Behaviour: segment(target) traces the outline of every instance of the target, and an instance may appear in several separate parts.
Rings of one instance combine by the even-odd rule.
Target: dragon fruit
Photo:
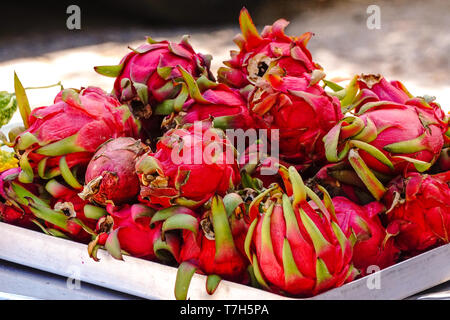
[[[444,142],[443,136],[449,127],[445,120],[445,115],[439,105],[419,97],[413,98],[400,82],[388,82],[380,76],[368,75],[361,75],[357,83],[360,89],[354,103],[356,115],[347,116],[331,129],[324,138],[327,161],[336,162],[347,159],[367,188],[378,201],[386,191],[382,183],[387,181],[404,171],[417,171],[422,172],[429,169],[439,156]]]
[[[182,88],[172,80],[182,76],[177,67],[180,66],[196,79],[203,75],[214,81],[209,69],[211,56],[196,53],[188,42],[188,36],[184,36],[179,44],[167,41],[156,41],[148,37],[146,42],[126,55],[117,66],[100,66],[94,68],[98,73],[116,78],[114,85],[114,95],[123,103],[128,104],[134,116],[143,121],[143,126],[151,137],[159,136],[159,128],[163,117],[152,117],[155,108],[165,100],[175,98]]]
[[[108,139],[124,136],[136,137],[138,133],[138,127],[126,106],[121,106],[118,100],[107,94],[103,90],[93,87],[89,87],[81,90],[67,89],[60,92],[56,97],[53,105],[34,109],[29,117],[29,128],[16,137],[14,148],[20,156],[19,164],[22,169],[19,179],[23,182],[32,182],[36,175],[44,179],[50,179],[61,175],[71,187],[78,189],[82,188],[75,175],[75,166],[81,172],[89,162],[97,148]]]
[[[271,26],[266,26],[260,36],[247,10],[243,8],[240,14],[239,20],[242,33],[236,36],[234,41],[238,46],[241,51],[231,51],[231,60],[223,62],[228,67],[221,67],[218,71],[218,81],[235,88],[242,88],[250,84],[256,83],[258,79],[264,76],[269,68],[275,65],[282,70],[285,75],[296,77],[302,76],[305,72],[310,74],[313,70],[320,69],[320,66],[312,61],[312,57],[306,46],[313,34],[309,32],[304,34],[299,37],[289,37],[284,32],[285,27],[290,23],[283,19],[279,19]]]
[[[21,169],[19,168],[11,168],[0,173],[0,221],[28,228],[35,226],[32,221],[34,217],[32,213],[28,207],[26,202],[21,202],[21,198],[18,197],[15,190],[20,189],[35,196],[39,195],[39,189],[37,185],[32,183],[26,184],[21,183],[18,179]]]
[[[354,234],[356,241],[353,248],[353,263],[363,276],[370,272],[369,267],[374,266],[382,269],[392,265],[396,262],[400,252],[395,243],[395,237],[398,233],[398,230],[385,230],[378,215],[384,213],[386,209],[380,202],[372,202],[364,206],[360,206],[344,197],[334,197],[332,200],[340,227],[346,235]]]
[[[140,200],[157,209],[169,207],[175,205],[180,205],[193,208],[198,207],[210,199],[214,194],[225,195],[229,189],[238,185],[240,181],[239,171],[234,153],[234,149],[222,130],[211,128],[205,123],[197,123],[186,129],[173,129],[167,132],[158,142],[155,153],[150,152],[142,156],[137,162],[136,169],[141,183]]]
[[[15,168],[4,172],[1,178],[0,187],[1,197],[5,199],[5,203],[0,206],[0,210],[3,221],[25,227],[35,229],[37,225],[41,230],[50,235],[71,239],[82,242],[88,242],[91,234],[94,234],[89,225],[93,226],[93,220],[89,220],[84,212],[84,202],[77,196],[77,192],[65,186],[53,179],[48,181],[44,188],[39,183],[30,183],[24,184],[19,181],[20,172],[21,168]]]
[[[222,278],[243,283],[248,280],[247,266],[248,262],[243,251],[246,231],[248,226],[242,218],[242,198],[235,193],[231,193],[222,198],[216,195],[212,198],[210,208],[204,211],[201,217],[195,212],[183,207],[174,207],[161,210],[153,216],[152,223],[164,221],[162,230],[178,229],[182,231],[182,240],[178,258],[179,265],[175,289],[175,295],[177,299],[186,299],[190,281],[195,271],[208,275],[206,287],[209,294],[214,292]]]
[[[184,81],[178,81],[181,86],[181,90],[177,97],[173,99],[168,99],[156,107],[155,115],[166,115],[162,125],[167,128],[178,127],[187,124],[192,124],[197,121],[212,120],[214,127],[224,129],[246,129],[254,127],[254,122],[248,111],[247,104],[242,95],[236,89],[230,89],[226,84],[219,84],[209,80],[204,75],[196,80],[184,69],[178,65],[178,69]]]
[[[409,172],[404,177],[400,176],[391,181],[384,196],[383,200],[388,210],[386,213],[387,222],[395,227],[399,228],[399,234],[395,239],[399,248],[409,254],[413,255],[441,244],[450,243],[450,171],[435,175],[422,174],[415,172]]]
[[[45,189],[51,196],[49,203],[50,207],[56,212],[60,212],[69,218],[69,237],[75,240],[86,243],[90,241],[94,232],[93,230],[97,224],[98,215],[92,216],[91,212],[95,210],[105,214],[101,208],[94,208],[88,204],[89,203],[78,196],[78,190],[76,190],[66,186],[55,179],[51,179],[45,184]],[[45,224],[47,227],[62,231],[63,232],[68,231],[63,227],[61,227],[44,218]],[[45,208],[36,208],[38,210],[45,212]]]
[[[282,77],[270,74],[257,84],[249,97],[249,105],[251,113],[254,117],[259,128],[267,129],[272,140],[270,129],[278,129],[280,160],[299,165],[298,169],[304,170],[313,164],[319,166],[325,158],[325,150],[322,139],[329,130],[343,118],[338,98],[329,96],[317,83],[318,80],[308,74],[304,74],[301,78],[288,76]]]
[[[87,166],[85,177],[85,185],[83,191],[78,195],[82,198],[98,204],[104,206],[108,203],[112,203],[116,205],[133,202],[137,199],[140,189],[139,179],[135,171],[136,160],[147,151],[148,147],[131,137],[121,137],[107,141],[99,148]]]
[[[109,214],[99,219],[96,228],[97,235],[93,241],[89,244],[88,249],[89,254],[94,260],[98,260],[96,253],[99,247],[104,246],[111,255],[111,256],[122,261],[124,253],[134,256],[150,260],[154,260],[156,257],[153,246],[160,233],[160,226],[150,226],[151,219],[154,213],[154,210],[142,204],[126,204],[121,207],[117,207],[109,203],[106,208]]]
[[[323,201],[310,189],[305,186],[300,175],[294,167],[290,167],[288,171],[282,175],[285,181],[286,193],[277,186],[272,187],[259,195],[252,203],[249,210],[250,217],[254,219],[249,228],[245,242],[245,248],[247,256],[251,262],[257,281],[264,289],[279,293],[305,297],[314,295],[331,288],[339,286],[354,279],[358,273],[352,264],[352,241],[344,233],[339,226],[330,197],[322,187],[325,197]],[[307,195],[319,209],[316,210],[308,203]],[[282,166],[280,170],[288,170]]]

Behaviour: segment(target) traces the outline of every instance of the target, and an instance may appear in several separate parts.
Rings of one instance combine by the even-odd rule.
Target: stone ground
[[[280,1],[272,1],[256,10],[254,18],[259,28],[279,17],[289,17],[291,21],[286,33],[293,35],[311,31],[316,35],[310,42],[309,47],[315,60],[321,64],[330,78],[337,77],[349,78],[356,73],[380,73],[391,79],[401,80],[414,95],[432,95],[446,110],[450,111],[450,22],[448,16],[450,9],[450,0],[425,0],[371,0],[311,1]],[[138,46],[148,34],[157,39],[177,40],[184,34],[191,34],[191,44],[200,52],[212,54],[214,58],[212,65],[214,72],[228,58],[230,49],[236,49],[232,39],[239,31],[237,21],[232,25],[223,25],[211,27],[201,26],[161,26],[119,21],[116,25],[109,23],[104,26],[100,23],[80,31],[69,31],[64,28],[66,16],[64,10],[61,14],[61,27],[47,30],[29,28],[28,32],[7,31],[0,35],[0,90],[13,91],[13,71],[16,71],[25,86],[41,86],[61,81],[65,87],[77,87],[90,85],[99,86],[108,91],[112,88],[113,79],[100,76],[93,71],[93,66],[100,65],[117,64],[122,56],[128,52],[127,46]],[[35,107],[50,104],[58,89],[29,90],[30,104]],[[369,5],[378,5],[381,10],[381,29],[368,30],[366,23],[368,15],[366,11]],[[21,121],[17,113],[12,121]]]

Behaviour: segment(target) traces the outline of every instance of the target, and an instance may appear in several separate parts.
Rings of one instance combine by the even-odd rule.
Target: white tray
[[[105,251],[99,249],[98,256],[101,260],[97,263],[88,256],[86,245],[50,236],[41,233],[10,225],[0,222],[0,258],[9,261],[63,276],[77,278],[83,282],[89,283],[144,298],[153,299],[174,299],[174,286],[176,275],[176,269],[165,265],[136,258],[124,256],[124,261],[115,260]],[[402,299],[450,280],[450,243],[358,280],[316,296],[310,299]],[[250,287],[227,281],[222,281],[214,295],[207,295],[205,288],[206,276],[195,274],[192,280],[188,295],[189,299],[254,300],[281,299],[290,299],[285,297]],[[373,277],[379,278],[379,288],[372,289],[377,282]]]

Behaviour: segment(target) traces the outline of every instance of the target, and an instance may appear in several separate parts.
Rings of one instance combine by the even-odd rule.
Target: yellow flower
[[[0,149],[0,172],[2,172],[9,169],[14,168],[18,166],[18,158],[17,160],[14,156],[14,153],[3,150]]]

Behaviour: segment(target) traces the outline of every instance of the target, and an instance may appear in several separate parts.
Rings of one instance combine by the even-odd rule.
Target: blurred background
[[[105,0],[57,1],[42,0],[38,2],[2,3],[2,13],[0,21],[0,90],[13,91],[13,73],[15,69],[25,87],[46,85],[62,81],[64,87],[99,86],[110,92],[114,79],[100,76],[92,70],[95,65],[117,64],[128,51],[128,46],[135,47],[145,40],[146,35],[158,40],[165,39],[178,41],[183,34],[191,34],[191,43],[197,51],[214,55],[212,66],[214,72],[229,55],[229,50],[236,48],[232,40],[235,34],[239,33],[238,17],[240,8],[245,5],[249,10],[259,30],[281,17],[292,21],[287,30],[288,35],[299,35],[310,30],[316,34],[308,45],[315,61],[320,63],[329,77],[349,78],[356,73],[381,73],[389,79],[401,80],[414,95],[432,95],[448,112],[450,108],[450,54],[450,1],[446,0],[270,0],[239,1],[235,0],[135,0],[119,1]],[[35,107],[50,104],[58,89],[54,89],[29,91],[30,104]],[[77,4],[81,10],[81,30],[69,30],[65,24],[70,15],[66,12],[67,6]],[[371,29],[367,27],[367,21],[371,14],[366,11],[371,4],[380,7],[381,29]],[[12,121],[21,121],[17,113]]]

